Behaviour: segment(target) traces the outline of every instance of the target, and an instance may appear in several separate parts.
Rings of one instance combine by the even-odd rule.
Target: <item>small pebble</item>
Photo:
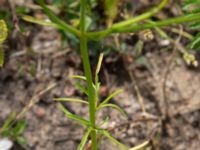
[[[134,134],[134,130],[132,129],[128,129],[127,133],[129,136]]]
[[[38,118],[42,118],[45,117],[46,113],[44,109],[42,108],[37,108],[35,113]]]
[[[2,138],[4,139],[0,139],[0,150],[10,150],[12,148],[13,144],[13,142],[7,138]]]

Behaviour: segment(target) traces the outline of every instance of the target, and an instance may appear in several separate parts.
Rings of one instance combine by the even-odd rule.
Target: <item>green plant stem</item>
[[[181,17],[173,18],[161,21],[159,21],[152,23],[145,23],[140,25],[136,25],[122,29],[119,29],[113,32],[113,33],[132,32],[138,31],[146,29],[149,29],[157,27],[161,27],[165,26],[174,25],[182,23],[191,22],[197,20],[199,20],[200,18],[200,14],[195,14],[197,15],[189,15]]]
[[[56,17],[52,11],[45,5],[44,0],[37,0],[37,1],[39,4],[43,9],[43,10],[49,17],[52,21],[53,22],[57,24],[58,24],[58,26],[62,27],[64,30],[73,34],[79,36],[80,34],[79,30],[78,30],[72,26],[66,23],[62,20]]]
[[[95,106],[95,93],[93,85],[91,69],[90,65],[88,52],[87,45],[87,40],[85,28],[85,24],[86,18],[85,20],[86,14],[86,6],[87,0],[81,0],[81,10],[80,27],[81,34],[80,37],[80,44],[81,54],[83,62],[84,70],[86,78],[88,90],[89,109],[90,121],[93,129],[95,129],[96,109]],[[91,134],[92,146],[92,150],[96,150],[97,149],[96,132],[95,130],[92,130],[90,136]]]
[[[179,17],[168,19],[161,21],[157,21],[153,23],[149,23],[139,24],[133,25],[125,28],[121,28],[113,30],[111,30],[108,32],[106,32],[108,29],[100,31],[94,32],[88,32],[87,37],[91,40],[99,40],[108,36],[111,34],[116,33],[132,32],[141,31],[139,30],[149,29],[157,27],[161,27],[165,26],[174,25],[182,23],[190,22],[195,21],[200,19],[200,14],[195,14],[197,15],[190,15]]]
[[[158,12],[167,4],[168,0],[162,0],[162,2],[156,7],[151,10],[136,17],[114,24],[109,28],[105,29],[101,31],[93,32],[91,32],[88,34],[91,40],[92,38],[96,39],[97,38],[98,40],[103,38],[110,34],[119,29],[123,29],[127,27],[128,26],[132,25],[136,23],[149,18]]]
[[[115,24],[111,27],[113,30],[123,28],[127,26],[132,25],[137,22],[144,20],[152,16],[158,12],[167,4],[168,0],[162,0],[162,1],[158,6],[147,12],[142,14],[142,15],[129,19],[125,21],[120,22]]]

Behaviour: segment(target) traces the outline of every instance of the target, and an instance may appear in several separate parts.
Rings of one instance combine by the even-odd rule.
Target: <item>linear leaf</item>
[[[189,45],[190,48],[193,49],[200,50],[200,33],[198,33]]]
[[[53,23],[53,22],[40,19],[30,16],[26,15],[23,15],[22,18],[24,20],[28,22],[29,22],[41,25],[46,26],[50,26],[56,28],[63,29],[61,30],[65,29],[63,27],[58,25],[58,24]]]
[[[101,126],[107,122],[109,121],[109,117],[106,117],[103,121],[99,123],[99,126]]]
[[[91,131],[91,128],[88,128],[83,137],[79,145],[78,146],[77,150],[83,150],[86,143],[88,139],[89,135]]]
[[[67,117],[78,122],[83,125],[87,126],[91,126],[91,124],[88,120],[84,119],[81,117],[77,115],[73,114],[66,109],[60,102],[58,105],[58,106],[65,114]]]
[[[79,35],[80,33],[77,29],[66,23],[62,20],[60,19],[56,16],[54,14],[45,4],[43,0],[37,0],[37,1],[39,4],[43,9],[43,10],[46,14],[47,16],[48,14],[49,19],[53,22],[59,25],[60,26],[62,26],[63,30],[64,28],[66,32],[67,31],[76,35]]]
[[[14,111],[6,121],[2,127],[1,129],[2,131],[6,129],[7,129],[10,124],[14,119],[16,115],[16,113]]]
[[[54,100],[59,101],[63,101],[76,102],[81,103],[88,104],[88,102],[81,99],[71,98],[54,98]]]
[[[199,29],[200,29],[200,21],[196,22],[195,22],[189,25],[189,28],[194,30]]]
[[[112,137],[108,131],[104,130],[98,130],[99,133],[105,136],[114,143],[119,146],[121,150],[128,150],[128,147],[114,138],[115,137]]]
[[[96,70],[96,75],[98,75],[100,70],[103,58],[103,53],[101,53],[99,57],[99,58]]]
[[[100,108],[101,106],[102,105],[103,105],[107,103],[114,97],[119,94],[124,90],[122,89],[120,89],[116,91],[106,98],[99,106]]]
[[[74,78],[79,79],[86,81],[86,77],[85,76],[77,75],[73,75],[70,77]]]
[[[188,11],[190,11],[191,9],[195,9],[198,8],[193,6],[197,6],[200,5],[200,0],[184,0],[183,3],[183,10]]]
[[[99,107],[100,110],[100,108],[111,107],[115,109],[121,113],[121,114],[127,118],[127,115],[125,111],[118,106],[114,104],[109,104],[111,103],[107,104],[104,104]]]
[[[145,141],[145,142],[139,145],[129,149],[130,150],[142,150],[149,145],[149,141]]]
[[[88,95],[88,91],[87,88],[84,87],[81,83],[77,82],[75,85],[75,87],[85,94]]]

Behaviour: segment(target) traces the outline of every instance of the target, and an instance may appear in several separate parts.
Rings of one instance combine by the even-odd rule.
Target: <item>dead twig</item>
[[[174,61],[176,54],[177,49],[179,49],[180,48],[178,43],[180,42],[182,35],[181,37],[182,33],[181,33],[183,30],[181,26],[180,27],[179,33],[180,31],[179,37],[175,40],[171,39],[173,38],[168,37],[168,38],[170,41],[171,42],[174,44],[174,47],[172,51],[172,54],[171,54],[166,66],[167,66],[165,72],[163,76],[163,84],[162,88],[163,98],[164,105],[165,107],[164,118],[168,118],[170,116],[169,111],[170,111],[169,108],[169,104],[167,96],[167,87],[166,85],[168,77],[170,73],[170,70]]]
[[[52,83],[54,84],[51,84],[45,89],[41,91],[36,95],[31,98],[29,103],[27,103],[29,104],[25,106],[20,113],[16,116],[16,120],[19,120],[23,118],[25,113],[31,109],[29,108],[33,108],[31,107],[38,102],[41,96],[45,94],[47,92],[54,88],[56,85],[56,83]]]
[[[140,107],[143,113],[146,113],[146,110],[143,97],[140,91],[134,76],[131,71],[130,68],[128,68],[126,64],[124,64],[125,68],[127,71],[131,79],[131,83],[132,81],[131,86],[132,84],[136,93],[137,99],[140,105]],[[126,62],[125,59],[127,58],[125,58],[123,59],[124,63]]]
[[[28,110],[29,111],[32,107],[33,105],[37,103],[41,96],[45,94],[47,92],[55,87],[57,85],[54,83],[52,84],[51,84],[45,89],[41,91],[36,95],[32,97],[30,101],[22,110],[14,119],[9,125],[7,128],[8,129],[14,125],[17,121],[22,119]],[[0,134],[5,130],[0,129]]]

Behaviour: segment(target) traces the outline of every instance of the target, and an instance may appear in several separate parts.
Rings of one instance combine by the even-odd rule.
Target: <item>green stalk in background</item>
[[[107,36],[112,33],[117,33],[114,31],[117,31],[121,29],[124,29],[132,25],[134,25],[139,22],[149,18],[160,11],[160,10],[164,8],[169,0],[162,0],[162,1],[159,5],[152,9],[147,12],[140,15],[118,23],[113,24],[112,26],[108,28],[101,31],[94,32],[90,33],[87,34],[90,36],[95,36],[94,38],[95,40],[97,36],[99,40],[100,39],[101,39]],[[92,37],[89,39],[93,39],[93,37]]]
[[[166,19],[168,20],[157,21],[153,23],[145,23],[143,24],[135,25],[125,28],[118,29],[112,33],[119,33],[134,32],[146,29],[151,29],[156,27],[160,27],[172,25],[176,25],[185,22],[183,23],[190,22],[191,22],[199,19],[200,21],[200,14],[196,14],[191,16],[190,15],[174,18]]]
[[[104,38],[110,35],[110,34],[119,33],[124,33],[140,31],[146,29],[151,29],[157,27],[163,27],[172,25],[176,25],[178,24],[191,22],[195,21],[200,20],[200,16],[199,14],[195,14],[193,15],[187,15],[179,17],[171,18],[165,20],[157,21],[153,22],[155,23],[149,23],[137,24],[139,23],[123,28],[116,28],[111,30],[112,27],[101,31],[93,32],[87,32],[87,37],[91,40],[99,40]]]
[[[115,24],[111,27],[113,30],[120,28],[123,28],[133,24],[137,22],[141,21],[150,17],[157,13],[163,8],[164,8],[167,3],[169,0],[163,0],[158,6],[147,12],[142,14],[142,15],[129,19],[125,21],[120,22]]]
[[[80,46],[81,54],[83,62],[85,75],[87,83],[88,92],[89,110],[90,119],[91,125],[93,129],[91,132],[92,148],[92,150],[96,150],[97,148],[96,136],[95,125],[96,116],[95,95],[95,91],[93,85],[92,75],[91,70],[89,59],[87,44],[87,40],[85,28],[86,20],[86,8],[87,0],[81,0],[81,10],[80,27],[80,33],[81,31],[80,38]]]

